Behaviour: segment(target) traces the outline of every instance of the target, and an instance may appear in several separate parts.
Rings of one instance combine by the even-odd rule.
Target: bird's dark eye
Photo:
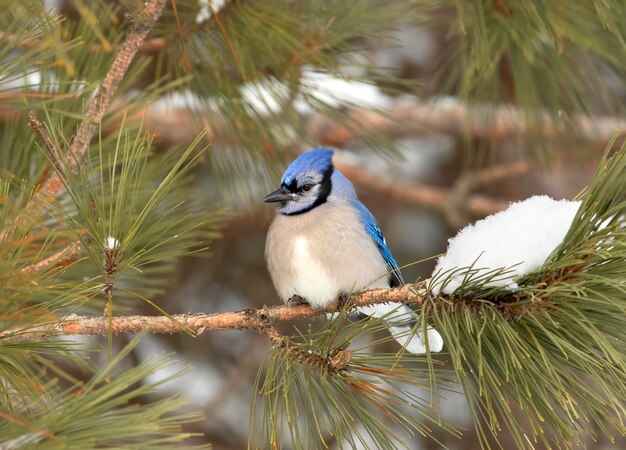
[[[301,189],[304,191],[308,191],[314,186],[310,184],[306,184],[304,185],[303,185]]]

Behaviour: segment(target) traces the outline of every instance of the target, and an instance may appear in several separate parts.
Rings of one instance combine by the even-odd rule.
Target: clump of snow
[[[169,114],[172,110],[183,109],[200,110],[203,106],[194,93],[188,90],[176,91],[168,93],[152,103],[151,108],[155,113]]]
[[[346,103],[363,107],[382,108],[389,108],[392,104],[392,99],[381,91],[378,87],[372,84],[359,81],[340,78],[329,73],[306,69],[302,71],[301,83],[305,91],[307,91],[316,99],[332,107],[338,108]],[[302,114],[307,114],[313,112],[310,106],[303,97],[299,97],[295,103],[295,108]]]
[[[518,277],[527,274],[540,267],[557,246],[562,242],[580,206],[580,201],[555,200],[547,196],[534,196],[523,201],[511,204],[508,209],[490,216],[464,228],[453,238],[449,240],[448,251],[438,259],[433,275],[433,281],[430,286],[435,295],[452,293],[466,281],[484,277],[495,270],[503,268],[508,269],[506,273],[488,281],[485,286],[501,286],[512,290],[518,287],[514,280]]]
[[[289,94],[288,88],[282,83],[274,81],[266,81],[259,83],[247,83],[241,87],[241,92],[245,102],[250,106],[258,113],[266,115],[272,113],[280,113],[283,104],[287,101]]]
[[[109,236],[105,241],[105,248],[109,250],[113,250],[118,248],[120,247],[120,243],[115,237]]]
[[[226,4],[226,0],[198,0],[199,11],[195,19],[197,24],[201,24],[211,18],[214,12],[217,14],[222,8]]]

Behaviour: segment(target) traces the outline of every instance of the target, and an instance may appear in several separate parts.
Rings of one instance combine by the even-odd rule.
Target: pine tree
[[[464,431],[440,418],[439,399],[460,386],[470,405],[475,431],[483,448],[501,447],[504,429],[519,448],[574,447],[602,435],[612,438],[626,435],[626,355],[624,317],[626,305],[626,147],[611,139],[568,235],[542,267],[517,280],[518,291],[485,287],[490,278],[504,275],[507,268],[464,284],[451,295],[433,293],[427,280],[395,289],[353,294],[331,322],[309,324],[287,334],[277,324],[322,314],[307,307],[268,307],[224,314],[171,314],[155,300],[166,289],[178,260],[184,255],[205,254],[238,205],[275,179],[284,162],[308,145],[340,145],[355,136],[391,159],[397,153],[392,139],[420,127],[453,130],[467,140],[470,165],[489,159],[498,133],[507,132],[539,150],[523,155],[522,168],[552,160],[555,145],[586,140],[603,143],[625,126],[620,119],[624,104],[626,8],[618,1],[412,1],[340,0],[293,2],[275,0],[210,2],[192,0],[106,1],[59,1],[55,11],[39,0],[0,0],[0,252],[0,449],[43,448],[170,448],[181,445],[206,448],[206,441],[189,430],[203,415],[185,410],[185,393],[163,394],[160,389],[171,377],[155,382],[153,375],[173,362],[171,355],[137,362],[131,357],[142,335],[121,346],[120,332],[183,333],[191,339],[206,330],[246,329],[261,333],[273,344],[257,377],[250,417],[249,448],[402,447],[407,435],[433,438],[441,430],[463,439]],[[320,93],[310,74],[368,83],[397,95],[413,92],[414,83],[368,61],[368,51],[389,41],[398,25],[418,24],[443,30],[450,42],[440,58],[434,84],[437,96],[452,95],[460,101],[452,106],[413,98],[391,109],[359,107],[358,103]],[[431,324],[444,336],[446,355],[380,351],[382,325],[375,321],[348,322],[345,317],[354,306],[394,300],[411,303],[423,312],[415,333]],[[466,178],[451,195],[431,188],[427,201],[441,205],[467,200],[463,213],[441,206],[455,225],[502,207],[472,195],[473,186],[497,175],[491,172],[481,180]],[[68,336],[79,334],[106,336],[106,355],[100,359]],[[181,107],[166,114],[155,105],[164,98],[176,99]],[[401,196],[420,192],[389,186],[386,192]],[[146,304],[153,315],[137,315]]]

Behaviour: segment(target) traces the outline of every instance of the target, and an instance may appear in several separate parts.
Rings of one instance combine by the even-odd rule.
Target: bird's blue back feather
[[[404,282],[398,265],[387,245],[384,237],[373,214],[367,209],[367,207],[356,198],[351,200],[351,204],[357,209],[360,219],[369,235],[372,237],[385,261],[390,271],[390,285],[393,287],[402,285]]]

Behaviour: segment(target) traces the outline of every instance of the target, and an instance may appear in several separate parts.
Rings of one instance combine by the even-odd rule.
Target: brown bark
[[[186,332],[197,335],[207,330],[253,330],[267,334],[275,323],[315,317],[330,312],[337,312],[338,305],[334,304],[324,309],[314,309],[307,305],[289,306],[274,306],[231,312],[212,314],[203,313],[189,314],[180,314],[169,316],[121,316],[113,317],[111,323],[111,332],[115,334],[144,332],[153,333],[175,333]],[[54,336],[77,335],[106,335],[109,330],[109,318],[101,316],[95,317],[79,316],[73,314],[57,322],[21,330],[13,330],[0,333],[0,337],[3,341],[39,339]],[[416,285],[407,284],[397,288],[371,290],[353,294],[350,298],[350,305],[354,307],[391,302],[411,303],[419,306],[424,300],[424,296],[418,291],[425,286],[426,280]]]

